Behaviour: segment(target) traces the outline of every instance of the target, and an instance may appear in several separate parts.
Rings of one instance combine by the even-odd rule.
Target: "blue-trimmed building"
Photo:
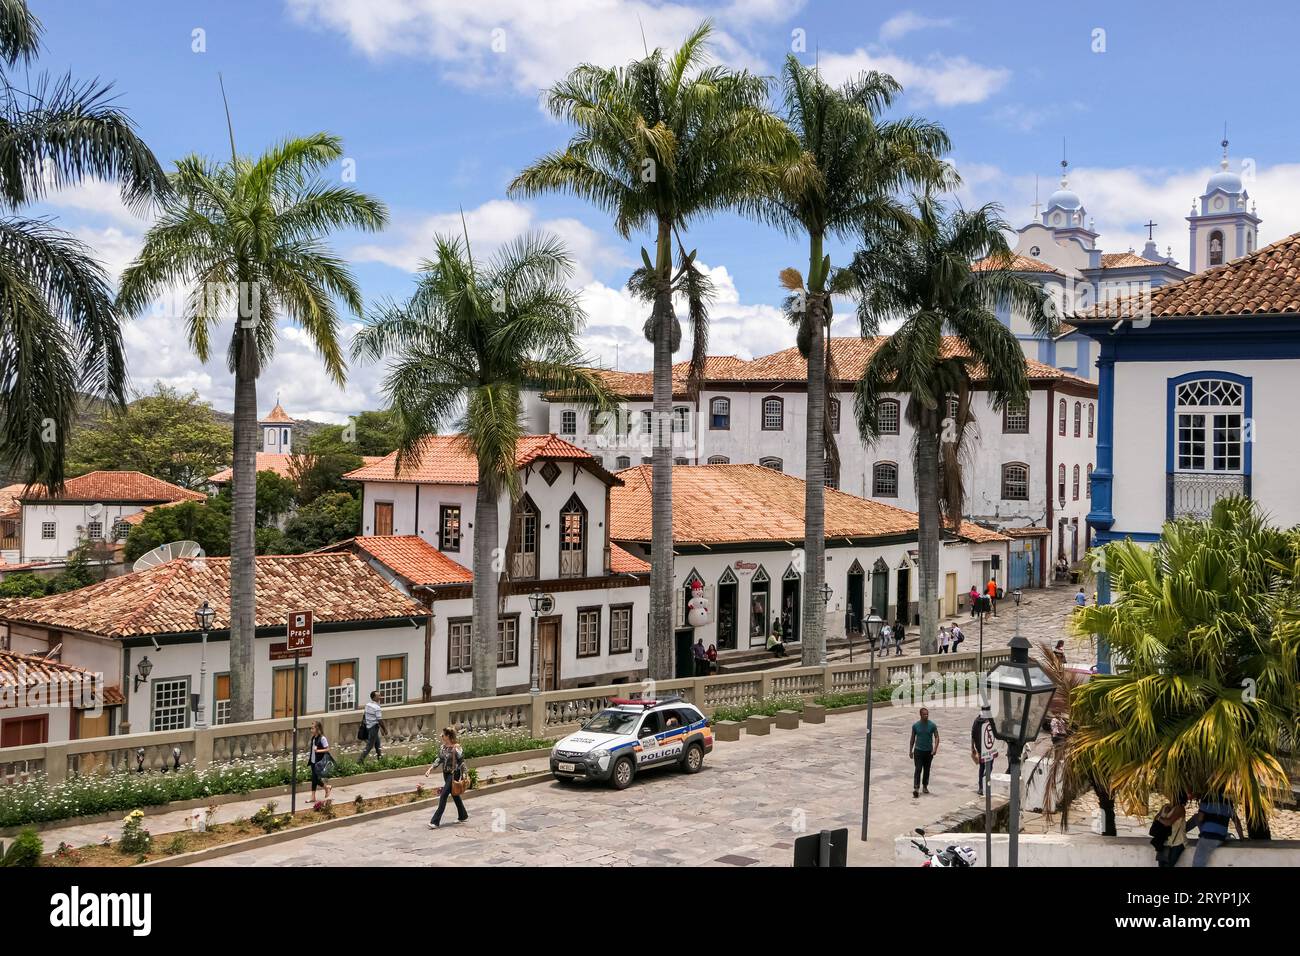
[[[1300,442],[1295,441],[1295,386],[1300,377],[1300,233],[1296,234],[1245,256],[1136,297],[1103,304],[1070,319],[1077,331],[1096,343],[1099,392],[1097,455],[1089,520],[1097,543],[1126,538],[1154,542],[1166,520],[1187,516],[1205,516],[1216,501],[1234,493],[1255,498],[1275,523],[1286,526],[1300,523]],[[1099,601],[1109,599],[1104,574],[1099,582]]]

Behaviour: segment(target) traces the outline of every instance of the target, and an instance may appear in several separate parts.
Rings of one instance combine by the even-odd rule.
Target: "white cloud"
[[[631,266],[625,256],[605,243],[595,231],[573,218],[538,219],[531,206],[507,200],[492,200],[472,209],[461,212],[447,212],[421,216],[398,216],[384,239],[355,246],[350,254],[354,261],[380,262],[409,272],[417,271],[421,262],[433,255],[433,235],[447,235],[458,238],[467,230],[476,258],[485,258],[505,243],[530,231],[553,233],[562,240],[574,261],[574,284],[584,285],[592,281],[597,271]]]
[[[936,18],[924,16],[911,11],[904,11],[892,17],[882,25],[879,35],[882,42],[891,42],[919,30],[950,27],[954,24],[954,20],[950,18]]]
[[[820,69],[828,81],[837,84],[865,71],[876,70],[890,74],[902,84],[905,92],[914,96],[921,102],[932,102],[940,106],[955,106],[982,102],[1002,89],[1010,78],[1010,71],[1000,67],[990,67],[975,63],[964,56],[947,56],[933,54],[921,61],[911,60],[889,52],[877,52],[859,48],[850,53],[822,53],[819,58]]]
[[[466,87],[504,84],[529,94],[549,86],[582,61],[616,66],[644,54],[645,45],[672,49],[711,12],[707,7],[677,3],[654,3],[647,0],[554,0],[542,4],[533,0],[285,0],[291,16],[300,23],[343,33],[357,50],[374,60],[394,55],[427,57],[443,65],[443,78]],[[721,14],[711,42],[714,57],[733,66],[761,68],[762,60],[728,29],[733,25],[742,29],[780,13],[774,0],[740,0],[714,11]]]
[[[122,227],[138,230],[146,226],[151,218],[147,211],[142,215],[129,209],[122,200],[120,184],[98,179],[87,179],[75,184],[51,191],[41,199],[41,204],[63,211],[74,211],[99,221],[107,221]]]

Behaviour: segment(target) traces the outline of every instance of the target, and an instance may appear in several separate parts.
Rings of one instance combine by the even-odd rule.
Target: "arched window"
[[[710,410],[710,428],[714,430],[730,430],[730,400],[726,398],[715,398],[711,401]]]
[[[1029,430],[1029,415],[1028,402],[1009,404],[1004,410],[1004,421],[1003,425],[1004,433],[1011,434],[1027,434]]]
[[[672,416],[672,433],[683,434],[689,433],[689,424],[690,408],[685,406],[673,407]]]
[[[1208,244],[1208,261],[1210,266],[1221,265],[1224,261],[1224,239],[1223,234],[1220,230],[1215,230],[1210,233]]]
[[[566,435],[576,435],[577,412],[572,410],[564,410],[561,415],[561,434]]]
[[[1002,500],[1028,500],[1029,480],[1029,470],[1027,464],[1014,462],[1003,464],[1002,469]]]
[[[1080,468],[1077,464],[1073,466],[1072,477],[1072,500],[1078,500],[1080,492]]]
[[[631,466],[631,460],[629,456],[619,456],[616,460],[616,468],[620,470],[626,469]]]
[[[831,397],[829,400],[829,410],[828,410],[832,433],[838,434],[840,430],[840,422],[841,404],[839,400]]]
[[[1095,405],[1091,402],[1088,406],[1088,425],[1087,436],[1090,438],[1094,438]]]
[[[587,511],[580,498],[574,493],[560,512],[560,578],[585,577],[586,563],[586,547]]]
[[[1243,468],[1244,387],[1240,382],[1209,378],[1180,383],[1176,388],[1177,471],[1241,472]]]
[[[1065,399],[1061,399],[1058,408],[1058,434],[1063,437],[1066,433],[1067,403]]]
[[[898,468],[896,463],[890,462],[878,462],[873,465],[872,484],[872,497],[898,497]]]
[[[758,464],[763,467],[771,469],[779,472],[783,471],[783,462],[781,458],[777,457],[764,457],[759,459]]]
[[[538,563],[539,511],[529,495],[525,494],[520,500],[515,511],[515,551],[512,557],[511,578],[516,579],[530,579],[538,577]]]
[[[1093,466],[1090,462],[1087,466],[1086,475],[1086,481],[1085,492],[1087,500],[1091,498],[1092,476]]]
[[[1062,462],[1058,467],[1058,500],[1063,504],[1066,497],[1066,466]]]
[[[1080,402],[1074,403],[1074,420],[1073,437],[1081,437],[1082,431],[1082,406]]]
[[[731,463],[728,456],[710,456],[707,461],[707,464],[712,465],[723,465]]]
[[[898,401],[891,399],[880,399],[877,405],[877,421],[879,433],[897,435],[900,431],[900,406]]]
[[[783,408],[783,399],[776,397],[768,397],[763,399],[762,408],[762,430],[783,430],[784,421]]]

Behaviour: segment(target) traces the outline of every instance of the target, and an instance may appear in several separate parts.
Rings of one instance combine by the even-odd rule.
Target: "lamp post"
[[[869,797],[871,770],[874,687],[875,683],[875,669],[874,660],[876,643],[885,621],[877,614],[873,606],[864,624],[869,646],[869,672],[866,733],[864,767],[864,779],[862,803],[862,822],[860,840],[864,842],[868,839],[869,805]]]
[[[1042,722],[1056,687],[1039,665],[1029,660],[1030,643],[1019,634],[1017,613],[1016,632],[1010,643],[1011,659],[990,669],[985,679],[986,695],[991,705],[994,735],[1007,744],[1011,775],[1008,866],[1018,866],[1018,834],[1020,818],[1020,761],[1025,746],[1037,738]]]
[[[535,695],[540,693],[539,680],[539,640],[538,627],[539,615],[544,611],[549,612],[551,610],[552,602],[549,596],[539,591],[535,591],[529,595],[528,602],[533,613],[531,642],[532,646],[531,680],[530,693]]]
[[[834,589],[825,580],[819,590],[823,600],[824,607],[823,620],[823,628],[822,653],[821,666],[825,668],[828,664],[828,640],[825,635],[825,610],[828,606]]]
[[[209,633],[216,613],[210,606],[207,600],[195,611],[195,620],[201,635],[201,659],[198,701],[195,724],[196,730],[205,730],[208,726],[206,716],[206,646]]]

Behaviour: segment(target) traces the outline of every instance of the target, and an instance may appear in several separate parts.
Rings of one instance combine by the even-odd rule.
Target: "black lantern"
[[[985,679],[985,691],[992,708],[993,732],[1002,741],[1022,747],[1036,739],[1055,690],[1055,685],[1038,664],[1029,660],[1030,643],[1017,634],[1010,643],[1011,658],[991,669]]]
[[[195,619],[198,629],[202,632],[210,631],[215,617],[215,610],[210,607],[209,602],[205,600],[201,606],[195,612]]]
[[[874,646],[884,625],[884,621],[876,612],[873,607],[864,623],[868,638],[872,646]]]
[[[832,587],[828,583],[824,582],[820,589],[820,592],[823,598],[824,605],[828,605],[832,595],[833,591]]]
[[[134,678],[134,689],[138,691],[140,684],[147,682],[153,668],[152,663],[146,655],[137,663],[137,674]]]

